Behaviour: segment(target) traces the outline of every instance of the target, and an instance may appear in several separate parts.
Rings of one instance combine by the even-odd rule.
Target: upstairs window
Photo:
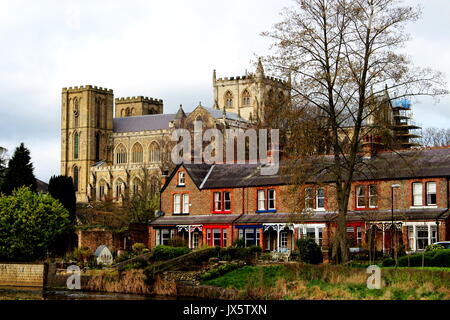
[[[263,190],[265,189],[261,189],[257,191],[257,211],[275,211],[276,209],[276,191],[275,189],[271,189]]]
[[[423,204],[423,196],[422,198],[423,192],[422,187],[422,183],[414,183],[412,184],[413,200],[413,206],[422,206]]]
[[[316,192],[316,209],[319,210],[324,210],[325,208],[325,195],[324,188],[318,188]]]
[[[269,189],[268,192],[268,210],[275,210],[275,198],[276,196],[275,189]]]
[[[78,192],[79,176],[79,171],[78,167],[75,166],[73,170],[73,178],[74,188],[75,192]]]
[[[378,201],[377,186],[375,185],[369,185],[369,190],[368,188],[369,194],[369,207],[372,208],[376,208],[378,205]]]
[[[306,188],[305,191],[305,209],[313,209],[314,207],[314,196],[313,189],[311,188]]]
[[[426,185],[426,197],[427,195],[426,201],[426,205],[428,206],[437,204],[436,189],[436,182],[428,182]]]
[[[189,194],[174,194],[173,197],[173,213],[176,214],[188,214],[189,212]]]
[[[214,212],[230,212],[231,210],[231,195],[229,191],[224,191],[222,192],[215,192],[213,193],[214,203]]]
[[[364,186],[357,186],[356,191],[357,200],[356,198],[357,204],[357,208],[365,208],[366,206],[366,187]]]
[[[378,198],[377,185],[373,184],[368,184],[370,185],[362,185],[356,186],[356,208],[377,208],[378,204]]]
[[[258,190],[258,200],[257,198],[258,206],[257,204],[258,211],[264,211],[266,209],[265,204],[265,190]]]
[[[160,160],[160,150],[159,146],[156,142],[152,142],[150,146],[150,162],[152,163],[159,162]]]
[[[179,172],[178,175],[178,186],[185,186],[185,172]]]

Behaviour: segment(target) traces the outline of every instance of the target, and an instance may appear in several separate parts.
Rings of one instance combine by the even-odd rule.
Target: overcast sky
[[[174,113],[181,103],[186,111],[192,111],[200,100],[205,107],[212,105],[212,70],[216,68],[218,77],[243,75],[246,69],[251,70],[255,56],[268,54],[269,41],[258,34],[267,30],[280,19],[279,13],[282,8],[293,4],[292,0],[236,0],[218,1],[214,0],[120,1],[0,1],[0,120],[0,146],[6,147],[11,154],[21,141],[30,149],[36,176],[47,182],[51,175],[59,174],[60,148],[60,112],[61,88],[89,84],[113,89],[115,97],[143,95],[163,99],[165,113]],[[407,28],[413,37],[407,49],[415,64],[444,71],[450,77],[450,0],[407,0],[406,3],[423,5],[423,16],[420,22]],[[419,100],[414,106],[416,120],[426,127],[450,127],[450,98],[442,98],[438,104],[428,99]]]

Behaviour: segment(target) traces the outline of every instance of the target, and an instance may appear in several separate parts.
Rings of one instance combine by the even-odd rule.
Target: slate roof
[[[37,191],[43,193],[48,193],[48,184],[41,180],[37,179],[36,178]]]
[[[333,213],[320,212],[316,212],[312,214],[303,214],[281,213],[275,213],[245,214],[236,220],[235,224],[248,224],[271,223],[295,223],[312,222],[310,221],[318,222],[322,222],[331,221],[335,214]]]
[[[201,106],[210,113],[213,118],[219,119],[223,117],[223,111],[221,110],[211,108]],[[226,119],[239,121],[243,122],[247,122],[247,120],[239,116],[237,113],[231,112],[226,111]]]
[[[153,115],[135,116],[119,118],[113,118],[113,132],[118,133],[132,132],[147,131],[165,129],[169,129],[169,123],[175,119],[175,114],[155,114]]]
[[[166,216],[160,217],[149,223],[153,226],[178,225],[184,225],[207,224],[229,224],[233,223],[233,222],[242,215],[234,214],[216,214],[214,215],[182,215]]]
[[[421,209],[399,210],[394,210],[394,220],[398,221],[430,220],[443,219],[448,215],[448,208],[434,208],[432,209]],[[390,210],[375,210],[373,211],[350,211],[347,213],[348,221],[391,221],[392,218]]]

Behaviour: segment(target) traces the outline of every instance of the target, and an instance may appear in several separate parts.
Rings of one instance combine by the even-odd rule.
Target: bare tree
[[[346,229],[347,211],[353,178],[363,158],[359,156],[369,127],[373,126],[375,115],[382,114],[389,100],[424,95],[436,97],[447,93],[442,73],[426,69],[414,67],[405,55],[397,52],[409,38],[404,29],[406,23],[416,21],[420,15],[420,10],[402,5],[399,0],[296,0],[293,8],[285,9],[282,20],[270,31],[262,34],[273,40],[274,54],[268,58],[272,70],[283,75],[290,73],[292,77],[292,115],[297,118],[292,121],[295,126],[289,129],[294,138],[288,139],[295,161],[291,162],[290,169],[294,173],[292,183],[301,186],[313,173],[317,179],[324,174],[332,177],[338,212],[337,227],[333,241],[332,257],[335,262],[344,262],[348,260],[348,248],[346,240]],[[320,164],[319,149],[314,141],[327,141],[331,157]],[[314,130],[309,131],[304,129],[305,124],[311,123],[311,114],[318,120],[312,123]],[[313,147],[300,140],[306,134],[307,140],[313,142]],[[319,131],[320,126],[325,126],[327,130]],[[306,172],[300,178],[298,172]],[[319,139],[313,138],[317,132]],[[305,167],[315,169],[307,171]]]
[[[427,147],[441,147],[450,145],[450,129],[439,128],[429,127],[422,130],[422,136],[420,142],[422,146]]]

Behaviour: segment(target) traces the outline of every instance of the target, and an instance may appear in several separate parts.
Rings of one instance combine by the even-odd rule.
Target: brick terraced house
[[[277,175],[267,176],[261,175],[261,166],[256,164],[183,164],[176,167],[166,179],[161,190],[161,209],[163,214],[149,225],[149,248],[168,243],[170,239],[179,237],[187,241],[190,248],[194,249],[206,246],[229,246],[242,237],[247,245],[260,245],[264,250],[284,252],[294,249],[296,240],[301,237],[311,237],[327,252],[336,224],[337,210],[332,179],[325,175],[320,182],[312,181],[300,189],[297,195],[289,191],[290,177],[282,168]],[[367,247],[370,233],[377,251],[389,252],[392,246],[396,251],[402,244],[407,252],[422,251],[428,245],[437,241],[450,240],[450,228],[449,211],[450,147],[418,150],[408,150],[397,152],[383,152],[363,160],[365,164],[355,175],[348,210],[347,232],[351,247]],[[304,209],[296,213],[292,204],[295,197],[304,199]],[[324,160],[332,160],[327,155]],[[391,235],[399,236],[391,239]]]

